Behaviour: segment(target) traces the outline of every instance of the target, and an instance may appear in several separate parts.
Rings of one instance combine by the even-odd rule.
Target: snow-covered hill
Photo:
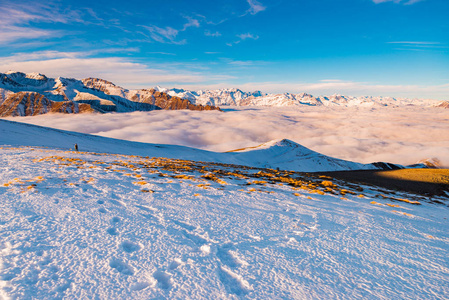
[[[198,158],[209,154],[182,147],[155,145],[142,145],[1,121],[0,151],[0,299],[409,299],[445,299],[449,293],[449,247],[448,196],[420,196],[362,185],[346,184],[323,177],[269,169],[262,170],[223,164],[124,155],[56,150],[53,145],[64,148],[79,140],[80,148],[120,153],[173,156],[184,155]],[[254,150],[245,150],[239,154],[263,156],[266,152],[293,147],[300,153],[314,154],[286,140],[265,145]],[[49,147],[25,147],[38,142]]]
[[[306,172],[331,171],[371,169],[389,169],[389,164],[363,164],[334,158],[318,153],[289,140],[278,140],[269,142],[260,146],[223,153],[208,151],[182,146],[141,143],[121,140],[61,130],[4,120],[0,120],[0,145],[18,145],[48,147],[69,150],[76,142],[79,146],[81,151],[147,156],[152,157],[163,157],[175,159],[183,159],[234,164],[254,167],[278,169]]]

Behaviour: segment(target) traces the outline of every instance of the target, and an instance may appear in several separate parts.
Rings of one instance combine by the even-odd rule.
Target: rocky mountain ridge
[[[60,77],[56,78],[51,78],[39,73],[10,72],[0,74],[0,116],[21,116],[41,114],[51,112],[73,113],[90,112],[119,112],[148,111],[166,109],[215,110],[220,108],[212,106],[192,104],[189,100],[180,98],[154,89],[128,90],[102,79],[88,78],[80,80]]]
[[[89,104],[81,103],[74,101],[53,101],[36,92],[19,92],[10,94],[3,102],[0,106],[0,117],[13,116],[32,116],[50,113],[91,113],[95,111]]]

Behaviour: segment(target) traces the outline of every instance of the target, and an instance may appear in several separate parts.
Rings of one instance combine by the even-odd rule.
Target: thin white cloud
[[[197,65],[189,64],[154,64],[150,67],[144,64],[131,61],[126,58],[118,57],[95,58],[89,56],[97,54],[97,51],[75,52],[42,51],[33,53],[19,53],[12,56],[4,57],[0,57],[0,72],[5,72],[11,70],[25,72],[39,72],[51,77],[56,77],[60,76],[74,78],[97,77],[111,81],[126,88],[150,88],[156,85],[165,85],[198,84],[213,81],[227,81],[235,78],[231,76],[218,74],[209,74],[207,70],[201,64]],[[122,49],[109,49],[111,53],[115,51],[126,50],[126,48]],[[195,69],[199,70],[194,72]]]
[[[395,46],[396,47],[392,49],[394,50],[403,51],[409,51],[420,52],[429,51],[436,52],[447,51],[449,48],[448,46],[439,42],[416,41],[394,41],[392,42],[387,42],[387,44],[390,44]]]
[[[418,41],[393,41],[391,42],[387,42],[390,44],[397,44],[414,45],[439,45],[442,43],[436,42]]]
[[[142,27],[146,28],[150,35],[151,39],[157,42],[163,43],[180,44],[185,44],[185,40],[183,41],[176,41],[176,38],[179,32],[179,30],[177,30],[171,27],[167,27],[163,28],[159,27],[153,25],[149,26],[142,25]]]
[[[260,12],[265,10],[267,8],[264,6],[259,2],[255,0],[247,0],[247,1],[250,6],[249,10],[247,11],[252,15],[254,15]]]
[[[219,32],[218,31],[212,32],[208,30],[206,30],[204,34],[206,35],[204,36],[217,37],[221,36],[223,35]]]
[[[409,5],[423,1],[425,0],[371,0],[375,3],[378,4],[388,2],[400,3],[405,5]]]
[[[229,58],[223,57],[221,57],[219,58],[220,62],[226,63],[226,65],[237,66],[253,66],[257,67],[262,66],[267,64],[269,62],[264,61],[254,60],[236,60]]]
[[[196,28],[200,27],[200,24],[198,20],[196,19],[194,19],[190,17],[185,17],[188,21],[188,22],[184,24],[182,31],[184,31],[186,30],[190,27],[196,27]]]
[[[399,47],[395,48],[393,49],[395,50],[408,51],[433,51],[444,50],[448,49],[448,46],[439,42],[417,41],[395,41],[391,42],[386,43],[391,44]]]
[[[146,52],[149,54],[156,54],[165,55],[172,56],[176,56],[176,55],[175,53],[163,52]]]
[[[12,62],[20,62],[38,60],[52,59],[67,58],[85,58],[93,55],[109,53],[139,52],[139,49],[134,47],[129,47],[125,48],[115,48],[99,49],[87,51],[79,52],[62,52],[53,50],[39,51],[27,53],[17,53],[8,57],[1,57],[3,63]]]
[[[63,31],[47,30],[32,28],[28,28],[17,26],[0,26],[0,31],[2,31],[0,34],[0,43],[6,44],[7,43],[19,40],[28,39],[44,39],[52,37],[60,36],[64,35]]]
[[[241,43],[241,42],[246,40],[249,39],[256,40],[260,38],[258,37],[260,36],[249,33],[243,33],[236,36],[239,38],[238,40],[231,43],[226,43],[226,45],[231,46]]]
[[[177,44],[179,45],[186,44],[187,41],[185,39],[181,40],[177,40],[177,35],[178,37],[179,32],[185,31],[189,28],[193,27],[197,28],[200,27],[200,22],[196,19],[186,16],[187,22],[184,24],[182,29],[180,30],[167,26],[168,27],[160,27],[153,25],[148,26],[140,25],[142,27],[146,29],[149,33],[152,40],[160,43]]]
[[[77,11],[73,10],[67,12],[67,15],[63,15],[56,7],[41,3],[31,5],[16,3],[12,3],[7,1],[0,5],[0,25],[28,24],[30,22],[59,23],[68,23],[74,21],[78,22],[82,21]]]
[[[39,28],[36,23],[59,23],[66,24],[73,23],[92,24],[86,19],[94,19],[95,23],[101,22],[92,9],[88,8],[83,11],[74,9],[68,9],[57,5],[51,2],[47,3],[39,2],[22,2],[5,0],[0,3],[0,42],[5,43],[15,42],[14,41],[27,39],[28,40],[45,39],[53,37],[59,37],[68,33],[61,30],[52,30]],[[90,17],[85,17],[87,15]]]
[[[256,40],[260,37],[259,36],[251,34],[252,33],[243,33],[245,34],[240,34],[236,36],[238,37],[242,40],[251,39]]]

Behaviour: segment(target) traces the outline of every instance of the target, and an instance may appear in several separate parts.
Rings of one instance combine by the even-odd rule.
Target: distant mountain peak
[[[261,149],[265,149],[275,147],[282,147],[295,148],[302,147],[308,150],[307,148],[291,140],[287,139],[275,139],[255,147],[253,148]]]

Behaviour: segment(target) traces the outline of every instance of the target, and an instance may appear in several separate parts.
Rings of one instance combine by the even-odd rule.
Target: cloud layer
[[[223,151],[257,145],[274,139],[287,138],[321,153],[343,159],[366,163],[378,161],[385,161],[403,164],[412,164],[421,159],[437,157],[445,166],[449,166],[449,144],[447,111],[435,108],[426,109],[409,107],[405,108],[347,109],[340,109],[320,107],[299,109],[285,108],[251,108],[218,112],[171,111],[141,112],[122,114],[88,115],[52,115],[33,117],[9,118],[11,120],[116,138],[144,142],[182,145],[216,151]]]

